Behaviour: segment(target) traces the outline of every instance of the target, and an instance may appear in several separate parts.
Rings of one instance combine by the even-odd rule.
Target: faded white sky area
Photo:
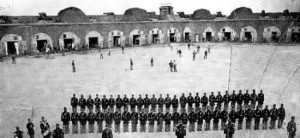
[[[228,15],[235,9],[239,7],[247,7],[251,8],[255,12],[261,12],[263,9],[267,12],[281,12],[286,9],[290,9],[290,12],[296,11],[300,11],[300,0],[0,0],[0,15],[38,15],[39,12],[45,12],[49,15],[56,15],[61,10],[68,7],[73,6],[80,8],[85,14],[90,15],[97,15],[102,14],[105,12],[113,12],[117,14],[123,14],[125,10],[133,7],[138,7],[144,9],[148,11],[155,11],[158,15],[161,3],[171,3],[174,8],[174,12],[183,11],[187,14],[191,14],[195,10],[203,8],[209,10],[213,14],[220,10],[224,14]]]

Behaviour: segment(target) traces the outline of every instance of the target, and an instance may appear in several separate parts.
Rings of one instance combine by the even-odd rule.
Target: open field
[[[68,53],[64,57],[59,54],[50,55],[54,58],[49,60],[45,58],[23,57],[17,58],[17,64],[11,64],[10,59],[0,63],[0,138],[12,137],[16,125],[20,126],[21,130],[26,131],[26,127],[27,119],[32,116],[32,109],[34,106],[34,121],[37,137],[41,137],[39,126],[40,117],[45,116],[50,124],[51,128],[54,128],[55,123],[60,123],[60,115],[64,106],[70,108],[70,98],[73,93],[77,94],[91,95],[95,97],[96,93],[109,95],[126,94],[130,97],[131,94],[149,94],[161,94],[166,95],[168,92],[172,98],[174,94],[178,95],[199,92],[201,97],[205,91],[207,93],[221,91],[222,95],[228,88],[228,83],[230,59],[230,48],[232,45],[232,60],[231,77],[229,86],[230,94],[232,90],[263,89],[265,96],[265,104],[270,105],[284,103],[286,111],[286,117],[285,122],[288,122],[291,116],[296,116],[296,121],[299,125],[300,115],[300,70],[296,71],[300,64],[300,46],[280,46],[257,44],[243,44],[211,43],[212,48],[207,60],[203,60],[204,52],[208,44],[201,44],[201,53],[196,55],[196,60],[192,62],[192,53],[197,47],[192,47],[188,50],[186,44],[172,44],[173,51],[167,46],[137,47],[125,49],[125,54],[122,54],[121,49],[113,49],[111,56],[107,56],[106,52],[104,52],[104,60],[99,60],[99,53],[91,50],[88,54]],[[269,131],[236,131],[235,138],[245,137],[246,138],[254,138],[258,137],[265,138],[273,137],[280,138],[286,136],[286,130],[276,130]],[[174,133],[167,133],[146,134],[137,133],[123,134],[115,134],[115,137],[175,137]],[[211,132],[188,133],[187,137],[199,137],[199,136],[216,138],[223,137],[223,131]],[[168,71],[168,64],[171,60],[176,60],[178,72],[173,74]],[[134,66],[134,71],[129,70],[129,60],[133,58]],[[76,69],[76,73],[73,73],[71,63],[75,59]],[[67,138],[80,138],[84,135],[66,135]],[[183,52],[181,59],[176,53],[176,49],[181,49]],[[97,134],[86,134],[85,136],[91,138],[100,136]],[[150,58],[154,57],[154,67],[150,67]],[[300,134],[299,128],[297,134]]]

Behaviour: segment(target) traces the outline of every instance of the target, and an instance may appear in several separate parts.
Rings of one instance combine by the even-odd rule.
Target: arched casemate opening
[[[91,48],[103,48],[103,38],[99,32],[95,31],[90,31],[90,33],[89,31],[85,37],[85,44],[88,45],[89,50]]]
[[[219,41],[233,41],[237,39],[236,34],[236,32],[230,27],[226,26],[222,28],[221,28],[219,32],[218,33]]]
[[[264,28],[263,37],[263,39],[267,42],[278,42],[281,35],[281,32],[278,27],[273,26],[269,26],[271,27]]]
[[[129,42],[131,45],[141,45],[139,46],[144,45],[146,44],[146,36],[143,31],[141,31],[137,29],[136,29],[132,31],[131,31],[130,35]]]
[[[167,34],[168,40],[170,43],[177,42],[181,42],[181,34],[178,29],[174,28],[171,28],[167,30]]]
[[[191,42],[192,38],[192,32],[190,28],[188,27],[186,27],[183,32],[183,36],[184,42]]]
[[[240,41],[245,42],[257,42],[257,32],[255,28],[251,26],[247,26],[247,27],[242,28],[240,34]]]
[[[18,55],[24,53],[25,49],[26,51],[27,49],[26,41],[22,41],[22,36],[21,36],[14,34],[8,34],[6,35],[1,38],[0,45],[0,54],[3,55]]]
[[[123,32],[118,30],[114,30],[114,31],[109,32],[108,41],[108,46],[109,48],[119,46],[125,46],[125,36]]]
[[[75,50],[79,49],[80,42],[80,38],[76,37],[78,36],[72,32],[66,32],[64,33],[60,36],[59,41],[60,50],[67,50],[65,51]]]
[[[300,27],[292,27],[290,28],[289,29],[288,27],[286,40],[287,42],[300,43]]]
[[[149,31],[149,44],[163,44],[164,42],[164,36],[162,30],[160,30],[156,28],[155,28]]]
[[[210,27],[208,27],[204,30],[203,35],[203,41],[212,41],[214,37],[215,34],[212,28]]]
[[[51,49],[52,51],[53,49],[53,44],[52,40],[50,36],[44,33],[40,33],[33,35],[31,38],[32,50],[35,52],[45,52],[47,47]]]

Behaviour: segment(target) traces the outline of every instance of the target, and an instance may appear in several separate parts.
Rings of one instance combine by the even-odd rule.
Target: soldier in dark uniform
[[[181,107],[180,111],[182,114],[183,111],[183,109],[184,111],[186,106],[187,100],[183,92],[182,95],[183,96],[181,96],[179,101],[180,103],[180,109]]]
[[[177,125],[179,120],[180,120],[180,114],[176,111],[178,110],[174,110],[172,115],[173,125],[173,131],[175,131]]]
[[[87,114],[87,118],[89,125],[89,133],[94,133],[94,125],[96,116],[95,115],[91,109],[88,115]]]
[[[252,129],[251,128],[251,124],[253,116],[254,111],[249,107],[248,107],[245,112],[246,124],[246,130]]]
[[[102,138],[113,138],[113,136],[112,131],[108,125],[107,123],[105,126],[107,128],[104,129],[102,134]]]
[[[131,112],[135,111],[136,105],[137,105],[137,101],[134,97],[134,95],[131,96],[133,97],[131,97],[129,102],[130,104],[130,106]]]
[[[197,114],[195,113],[193,108],[189,110],[191,111],[190,112],[188,116],[189,124],[189,132],[195,132],[195,123],[197,118]]]
[[[221,109],[222,104],[223,100],[223,98],[220,92],[219,91],[217,97],[216,95],[216,100],[217,106],[216,109],[217,107],[219,112]]]
[[[212,108],[209,110],[213,111],[214,109],[214,107],[216,100],[215,96],[213,92],[211,92],[211,95],[209,97],[210,108]]]
[[[14,138],[23,138],[23,131],[20,130],[18,126],[16,126],[16,131],[14,133]]]
[[[259,130],[259,126],[261,115],[262,114],[260,109],[257,107],[254,113],[255,124],[254,129],[255,130]]]
[[[137,112],[140,113],[142,108],[144,104],[144,100],[141,96],[140,94],[139,97],[137,100]]]
[[[208,99],[205,92],[204,95],[201,99],[202,107],[203,111],[205,111],[207,107],[208,101]]]
[[[123,132],[129,132],[129,126],[128,125],[131,118],[129,117],[131,116],[130,113],[129,113],[127,108],[124,108],[124,111],[122,115],[123,125]]]
[[[232,91],[234,92],[230,95],[231,107],[231,108],[235,108],[237,98],[236,100],[236,97],[235,90]]]
[[[99,112],[96,113],[96,117],[97,127],[97,133],[102,133],[103,129],[104,114],[103,111],[102,113],[100,109]]]
[[[283,106],[283,104],[281,104],[281,107],[277,110],[278,112],[278,128],[282,128],[283,122],[285,118],[285,110]]]
[[[175,134],[177,137],[178,138],[184,138],[186,135],[185,125],[183,125],[179,120],[179,124],[175,127]]]
[[[162,132],[163,127],[163,123],[164,115],[162,112],[162,110],[159,110],[157,114],[156,114],[157,128],[157,132]]]
[[[197,112],[197,131],[202,131],[203,122],[204,116],[203,111],[202,113],[201,107]]]
[[[195,98],[194,97],[195,109],[196,114],[199,110],[200,108],[200,106],[201,100],[199,96],[199,94],[197,91]]]
[[[167,94],[167,96],[164,101],[165,101],[166,112],[167,111],[169,110],[170,112],[170,107],[172,103],[172,101],[170,97],[169,98],[169,94]]]
[[[180,116],[180,118],[182,122],[182,124],[184,124],[186,126],[188,122],[188,115],[185,110],[183,110]]]
[[[172,102],[173,112],[176,111],[177,113],[177,110],[179,102],[177,98],[176,99],[176,95],[174,95],[174,99],[173,97]]]
[[[124,111],[126,107],[128,110],[129,100],[126,95],[125,93],[123,100],[123,104],[124,108]]]
[[[135,110],[135,109],[134,107],[131,114],[131,118],[130,116],[131,120],[132,125],[131,123],[132,128],[132,132],[137,132],[137,127],[138,123],[139,115]]]
[[[235,125],[236,120],[237,116],[237,114],[234,108],[232,108],[232,109],[229,113],[229,118],[234,125]]]
[[[257,96],[255,92],[255,89],[253,89],[253,93],[251,95],[251,105],[252,109],[255,109],[257,98]]]
[[[296,135],[297,130],[295,120],[294,122],[295,118],[293,115],[291,118],[291,120],[292,121],[288,122],[287,127],[288,136],[290,136],[287,138],[294,138]]]
[[[142,109],[140,115],[139,119],[140,121],[140,132],[146,132],[146,126],[148,117],[146,113],[145,114],[144,109]]]
[[[102,102],[102,107],[104,112],[106,112],[108,108],[109,104],[109,100],[107,99],[105,95],[103,95]]]
[[[240,111],[239,109],[237,113],[238,123],[238,130],[242,130],[243,126],[243,123],[245,115],[244,109],[243,111],[241,107]]]
[[[98,96],[98,94],[96,94],[96,98],[94,99],[95,111],[96,113],[100,111],[100,108],[101,100]]]
[[[113,95],[111,95],[108,101],[109,105],[110,112],[113,113],[114,111],[114,107],[116,103],[114,97],[113,99]]]
[[[270,112],[268,108],[268,105],[266,105],[264,110],[262,111],[263,123],[262,128],[263,130],[267,130],[268,126],[268,122],[270,114]]]
[[[150,113],[148,115],[149,127],[149,131],[148,129],[149,133],[155,132],[154,131],[154,125],[156,116],[154,111],[150,111]]]
[[[243,107],[242,106],[244,99],[244,95],[242,94],[242,90],[239,90],[239,92],[237,96],[236,95],[237,106],[237,110],[239,110]]]
[[[229,138],[233,138],[233,135],[235,130],[234,126],[235,128],[234,123],[232,123],[230,119],[229,119],[228,123],[226,125],[224,130],[224,134],[227,135],[224,137]]]
[[[80,100],[79,98],[79,106],[81,107],[81,111],[84,111],[86,106],[86,100],[83,95],[82,93]]]
[[[246,92],[244,95],[244,105],[245,109],[248,108],[250,100],[251,100],[251,97],[247,89]]]
[[[113,121],[113,113],[109,110],[104,113],[104,118],[107,125],[108,123],[108,125],[111,129]]]
[[[224,108],[222,112],[221,113],[221,130],[224,130],[225,129],[225,125],[228,119],[228,113],[227,109]]]
[[[60,127],[59,129],[59,124],[56,124],[56,128],[57,129],[53,130],[53,138],[64,138],[64,133],[62,129]],[[19,137],[18,136],[18,138],[19,138]]]
[[[157,104],[157,99],[153,93],[153,95],[151,99],[151,111],[157,112],[156,111],[156,107],[158,103]]]
[[[163,107],[165,103],[165,101],[163,97],[162,98],[162,94],[160,94],[160,98],[158,98],[158,110],[159,110],[163,111]]]
[[[120,133],[120,125],[122,117],[120,112],[120,108],[119,110],[118,108],[114,114],[115,129],[115,133]]]
[[[81,134],[86,133],[86,129],[87,117],[86,113],[82,110],[80,114],[79,113],[80,127],[80,132]]]
[[[87,100],[87,106],[89,110],[89,111],[93,111],[94,100],[90,97],[92,96],[90,94],[89,97]]]
[[[149,107],[151,103],[151,100],[149,99],[147,94],[146,93],[144,100],[144,108],[146,113],[148,114],[149,110]]]
[[[28,131],[28,133],[26,134],[28,134],[30,138],[34,138],[34,132],[35,134],[34,129],[34,124],[33,124],[31,119],[29,117],[27,125],[26,126],[26,127]]]
[[[189,95],[187,99],[188,107],[188,111],[190,114],[190,110],[193,108],[194,98],[193,98],[191,93],[189,93]]]
[[[121,99],[119,94],[116,99],[116,106],[117,110],[121,111],[121,109],[123,105],[122,97]]]
[[[73,96],[70,101],[72,107],[72,111],[77,110],[78,103],[78,99],[77,99],[75,94],[73,94]]]
[[[69,112],[67,112],[67,108],[65,106],[64,108],[64,112],[62,112],[61,116],[61,120],[63,123],[63,129],[65,134],[69,134],[69,123],[71,118],[69,117],[71,117]]]
[[[219,126],[219,119],[221,118],[221,114],[218,107],[217,109],[216,107],[215,112],[214,110],[212,117],[213,115],[212,119],[213,117],[213,130],[216,131],[218,130]]]
[[[270,118],[271,116],[270,125],[270,129],[275,129],[275,125],[278,115],[278,110],[276,109],[276,105],[274,104],[272,109],[270,111]]]
[[[212,114],[210,110],[212,108],[207,108],[207,110],[204,114],[205,124],[205,131],[211,130],[210,129],[210,123],[212,118]]]
[[[173,114],[169,113],[169,110],[167,110],[164,116],[165,126],[165,132],[170,132],[170,127],[171,123],[172,115]]]
[[[264,96],[263,91],[262,89],[258,95],[257,99],[258,103],[258,107],[261,108],[262,108],[262,106],[264,102]]]
[[[227,110],[228,110],[228,105],[231,99],[230,100],[230,96],[227,90],[224,96],[223,95],[224,109]],[[225,127],[225,123],[224,126],[223,128],[226,128]],[[225,129],[222,129],[222,131],[223,130]]]
[[[76,110],[73,110],[72,114],[71,114],[72,128],[72,132],[73,134],[77,134],[78,132],[78,124],[79,116]]]

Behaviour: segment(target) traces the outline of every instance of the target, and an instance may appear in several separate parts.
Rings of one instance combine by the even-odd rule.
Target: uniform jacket
[[[78,106],[78,99],[76,97],[72,97],[70,101],[71,106],[74,107]]]

